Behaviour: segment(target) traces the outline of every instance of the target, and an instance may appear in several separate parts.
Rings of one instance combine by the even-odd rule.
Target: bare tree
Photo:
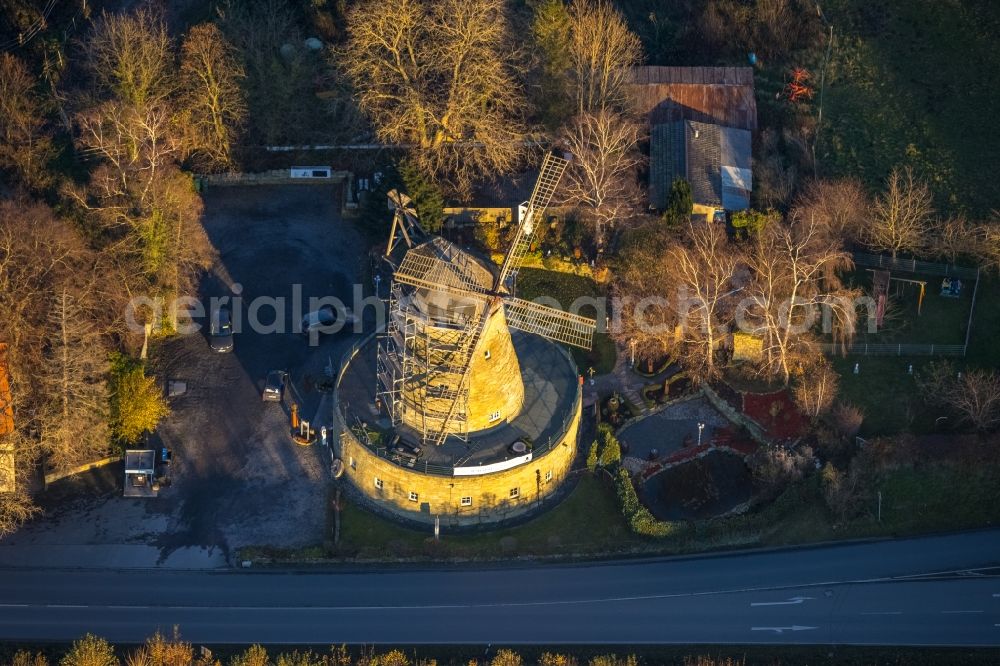
[[[636,169],[642,160],[638,150],[639,124],[625,115],[610,111],[597,111],[579,116],[563,131],[563,142],[574,157],[563,184],[562,193],[565,202],[580,207],[594,225],[595,241],[599,249],[603,247],[606,232],[614,227],[616,221],[634,207],[637,193]]]
[[[631,75],[631,68],[639,64],[643,58],[642,46],[638,36],[631,32],[621,14],[606,0],[575,0],[569,9],[570,21],[570,87],[575,98],[577,115],[598,111],[625,111],[629,106],[627,86]]]
[[[829,411],[837,394],[839,382],[839,376],[823,357],[817,357],[816,361],[809,367],[804,368],[794,382],[793,397],[796,404],[803,413],[813,419],[817,419]]]
[[[85,300],[74,295],[66,285],[54,295],[47,320],[50,343],[45,355],[45,361],[37,372],[45,400],[39,414],[39,433],[49,467],[62,470],[106,454],[109,447],[107,416],[108,392],[105,379],[108,371],[108,350]]]
[[[753,277],[746,292],[748,298],[736,321],[746,331],[762,337],[764,361],[762,369],[768,375],[781,377],[787,386],[797,367],[817,357],[812,333],[814,326],[822,321],[830,327],[833,334],[846,341],[855,334],[856,317],[854,307],[855,291],[846,288],[837,277],[839,272],[852,266],[850,255],[842,250],[839,243],[830,240],[825,231],[813,217],[793,224],[772,223],[756,236],[745,257]]]
[[[639,360],[652,361],[675,353],[678,343],[675,334],[678,324],[678,318],[673,299],[676,295],[662,274],[666,251],[671,240],[659,225],[649,223],[644,226],[630,231],[622,248],[618,251],[613,288],[618,318],[612,331],[619,345],[633,349]]]
[[[2,201],[0,205],[0,340],[5,342],[4,357],[0,362],[9,376],[11,405],[6,408],[13,411],[13,432],[3,432],[0,448],[4,456],[13,455],[14,491],[0,495],[0,532],[9,531],[32,515],[34,509],[26,487],[41,457],[47,453],[41,438],[47,407],[53,398],[43,377],[49,371],[47,354],[54,345],[47,315],[52,308],[55,294],[73,282],[79,275],[93,271],[93,256],[70,225],[56,218],[47,207],[22,201]],[[65,454],[83,458],[89,453],[70,438]]]
[[[174,92],[176,86],[170,37],[162,17],[148,9],[142,8],[135,11],[116,13],[103,13],[95,24],[94,31],[84,46],[84,53],[89,71],[99,91],[140,109],[161,104]]]
[[[870,214],[870,202],[860,182],[856,179],[845,179],[836,181],[820,180],[812,181],[797,199],[792,209],[791,218],[800,220],[812,218],[823,228],[831,239],[842,242],[856,241],[860,239]]]
[[[50,139],[44,130],[44,118],[41,107],[41,103],[34,90],[36,82],[23,62],[9,53],[0,53],[0,167],[13,171],[26,186],[33,189],[40,189],[47,185],[51,179],[46,164],[54,155]]]
[[[929,364],[917,377],[917,382],[925,401],[945,406],[957,412],[961,420],[981,431],[987,431],[1000,424],[1000,374],[995,370],[974,369],[958,374],[953,365],[946,360]]]
[[[874,215],[865,233],[867,244],[877,250],[889,251],[895,258],[900,251],[918,252],[927,246],[929,230],[933,211],[931,194],[926,182],[916,178],[910,166],[901,170],[896,167],[887,178],[885,191],[876,198],[874,206]]]
[[[1000,373],[994,370],[977,369],[966,372],[957,381],[956,390],[946,397],[950,405],[962,414],[964,419],[980,431],[986,431],[1000,424]]]
[[[663,268],[669,282],[678,287],[677,305],[685,363],[696,378],[705,381],[715,378],[718,373],[715,357],[723,336],[729,329],[736,302],[736,294],[743,288],[737,285],[737,271],[740,261],[739,253],[729,243],[725,229],[721,224],[691,223],[685,241],[669,248]]]
[[[410,146],[421,170],[459,191],[467,191],[472,181],[482,175],[510,171],[520,151],[522,96],[511,69],[512,50],[503,0],[369,0],[354,7],[348,15],[348,42],[341,56],[344,68],[356,90],[361,108],[369,116],[381,141]]]
[[[240,82],[246,76],[235,50],[215,24],[205,23],[192,27],[183,42],[180,68],[184,125],[188,131],[185,153],[198,153],[204,156],[208,166],[214,168],[225,168],[232,164],[233,143],[246,118],[246,104]]]
[[[689,225],[683,238],[669,243],[665,247],[652,243],[639,246],[622,258],[616,293],[621,301],[621,324],[617,336],[622,344],[634,344],[641,358],[652,358],[663,353],[674,352],[697,381],[705,381],[717,376],[716,352],[728,328],[739,289],[735,286],[739,253],[730,245],[723,226],[698,223]]]
[[[964,215],[958,215],[950,218],[940,225],[930,240],[934,252],[940,257],[952,263],[956,262],[963,256],[977,256],[980,252],[980,245],[982,238],[979,227],[970,222]]]

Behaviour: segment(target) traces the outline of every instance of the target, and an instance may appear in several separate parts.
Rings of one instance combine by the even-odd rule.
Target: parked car
[[[232,351],[234,346],[234,340],[232,323],[230,310],[228,306],[221,306],[211,314],[210,324],[209,339],[210,348],[217,352],[224,353]]]
[[[331,305],[324,305],[317,310],[309,313],[304,316],[301,323],[302,333],[307,336],[314,333],[330,333],[337,332],[355,323],[356,318],[350,308],[345,307],[343,311],[343,321],[341,321],[341,313]]]
[[[262,401],[282,401],[285,383],[287,375],[284,371],[276,370],[268,372],[266,379],[262,395]]]

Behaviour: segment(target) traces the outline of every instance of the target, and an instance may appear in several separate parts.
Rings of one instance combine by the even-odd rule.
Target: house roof
[[[0,437],[13,432],[14,428],[13,402],[10,388],[9,369],[8,364],[7,345],[0,342]]]
[[[636,111],[647,117],[650,126],[683,120],[714,124],[748,130],[757,130],[757,118],[752,67],[675,67],[643,66],[632,69],[631,90]]]
[[[10,388],[10,376],[8,362],[7,345],[0,343],[0,492],[11,492],[15,490],[14,450],[12,445],[3,438],[14,431],[14,419],[12,395]]]
[[[671,184],[678,178],[684,178],[689,182],[694,203],[709,206],[720,206],[726,210],[741,210],[749,207],[749,194],[752,188],[751,161],[751,136],[748,130],[690,121],[677,121],[653,125],[651,129],[650,148],[650,204],[656,208],[665,208]]]

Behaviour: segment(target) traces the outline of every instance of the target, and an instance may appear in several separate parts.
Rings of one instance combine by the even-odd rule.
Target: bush
[[[599,456],[596,464],[602,467],[613,467],[619,465],[621,458],[621,447],[619,442],[614,435],[611,427],[607,424],[600,424],[598,436],[599,445]],[[595,442],[596,447],[598,442]]]
[[[847,403],[839,402],[834,408],[830,416],[831,424],[835,431],[840,435],[847,438],[854,437],[859,431],[864,419],[864,412],[860,407]]]
[[[629,524],[631,530],[637,534],[649,537],[666,537],[673,531],[673,524],[656,519],[645,506],[640,503],[628,471],[624,467],[619,467],[616,478],[616,490],[622,511]]]
[[[586,464],[588,469],[591,473],[595,472],[598,464],[598,442],[595,440],[591,445],[587,458]]]
[[[145,374],[145,365],[143,361],[115,353],[111,360],[111,372],[110,425],[113,436],[119,441],[125,443],[135,442],[146,432],[154,430],[161,419],[169,414],[169,407],[155,378]]]
[[[444,219],[444,197],[439,187],[419,169],[415,162],[405,158],[399,165],[399,173],[405,187],[405,193],[412,199],[422,228],[429,232],[437,232],[441,229]]]
[[[814,453],[811,447],[805,445],[796,451],[779,446],[761,447],[752,455],[748,461],[752,474],[761,488],[761,496],[766,499],[772,499],[782,492],[789,485],[802,479],[814,464]]]

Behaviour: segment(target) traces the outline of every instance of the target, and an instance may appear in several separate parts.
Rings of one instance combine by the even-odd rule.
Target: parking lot
[[[306,313],[309,297],[336,296],[347,304],[367,252],[351,224],[340,219],[338,187],[310,185],[254,187],[219,187],[205,193],[205,227],[219,254],[217,264],[201,283],[201,299],[239,294],[244,304],[233,311],[244,320],[232,353],[211,352],[204,331],[156,343],[153,362],[160,378],[187,382],[187,393],[171,399],[172,414],[162,423],[157,436],[172,450],[171,483],[153,500],[124,499],[108,485],[103,496],[94,498],[91,479],[71,480],[57,505],[48,507],[48,514],[3,542],[5,552],[24,545],[24,552],[81,545],[96,547],[108,557],[134,549],[134,560],[148,559],[153,545],[158,563],[230,563],[236,548],[246,545],[300,546],[324,540],[329,469],[319,445],[299,447],[288,437],[291,402],[298,403],[300,416],[318,426],[331,423],[331,398],[314,386],[328,365],[336,366],[342,352],[357,338],[350,331],[324,337],[316,347],[292,330],[293,306],[287,301],[280,333],[257,333],[245,324],[249,304],[258,296],[291,298],[300,287]],[[267,372],[278,369],[289,372],[284,402],[261,402],[261,391]],[[273,322],[275,308],[262,307],[259,320]],[[83,490],[73,494],[74,483]]]

